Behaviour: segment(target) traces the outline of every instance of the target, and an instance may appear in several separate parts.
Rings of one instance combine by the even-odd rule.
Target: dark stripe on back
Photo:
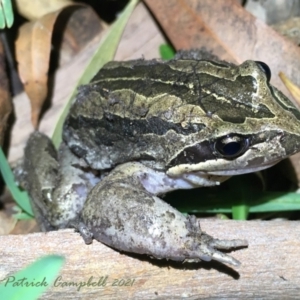
[[[243,123],[246,117],[254,118],[258,119],[263,118],[274,118],[275,115],[263,104],[259,105],[253,110],[252,96],[256,93],[256,83],[254,78],[250,76],[239,76],[233,81],[217,78],[208,74],[203,73],[199,74],[194,73],[189,74],[170,69],[168,65],[164,64],[150,65],[146,68],[143,66],[136,66],[132,69],[123,67],[119,67],[112,69],[104,69],[98,73],[99,87],[112,91],[127,89],[145,97],[153,97],[165,94],[172,95],[181,98],[186,104],[199,105],[206,114],[217,114],[223,121],[234,123]],[[109,77],[117,77],[121,79],[109,80]],[[214,94],[208,94],[211,90]],[[131,79],[133,77],[142,79]],[[188,86],[193,83],[193,87]]]

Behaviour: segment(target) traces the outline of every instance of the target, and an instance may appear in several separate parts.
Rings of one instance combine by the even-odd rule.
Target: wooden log
[[[92,245],[85,245],[79,234],[72,230],[24,235],[18,235],[0,236],[0,280],[19,270],[42,255],[53,253],[66,256],[66,262],[55,285],[51,285],[42,299],[181,299],[267,299],[298,299],[300,290],[300,271],[299,260],[300,238],[300,222],[278,221],[238,221],[202,220],[201,225],[203,230],[219,238],[246,238],[249,242],[249,247],[231,252],[234,257],[241,261],[242,265],[238,268],[232,268],[216,262],[202,262],[197,264],[179,263],[155,260],[142,256],[127,255],[114,250],[98,242],[94,241]],[[99,286],[79,287],[81,282],[99,282]],[[71,286],[61,286],[70,284]]]

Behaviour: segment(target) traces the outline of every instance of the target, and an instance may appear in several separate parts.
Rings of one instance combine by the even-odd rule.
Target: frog
[[[293,103],[282,93],[270,83],[271,71],[267,64],[258,61],[248,60],[238,65],[214,59],[199,58],[194,55],[184,55],[168,61],[156,59],[149,60],[113,61],[104,65],[89,83],[80,87],[64,123],[61,146],[57,151],[49,137],[37,131],[31,135],[25,148],[24,162],[25,186],[30,196],[34,213],[41,230],[47,231],[71,227],[80,233],[87,245],[95,240],[121,252],[147,255],[152,258],[187,262],[214,261],[235,266],[241,265],[239,261],[227,253],[229,249],[248,247],[248,242],[244,239],[227,240],[215,238],[203,231],[196,216],[183,214],[162,199],[170,191],[219,185],[232,176],[259,171],[270,167],[300,150],[300,113]]]

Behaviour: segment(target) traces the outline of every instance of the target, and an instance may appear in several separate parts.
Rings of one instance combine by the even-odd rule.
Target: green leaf
[[[21,191],[18,187],[15,182],[13,173],[12,172],[4,154],[1,147],[0,148],[0,171],[6,185],[10,191],[14,199],[21,208],[28,214],[32,216],[34,215],[31,207],[29,197],[26,191]]]
[[[167,44],[164,44],[160,45],[159,49],[160,55],[163,60],[168,60],[173,58],[175,54],[176,53],[174,49],[171,45]]]
[[[13,214],[13,217],[18,220],[29,220],[33,218],[33,216],[23,212],[19,213],[17,213]]]
[[[5,15],[3,7],[0,2],[0,29],[4,29],[5,27]]]
[[[120,15],[118,19],[111,27],[111,29],[103,41],[99,46],[98,49],[92,58],[88,66],[79,80],[76,86],[71,94],[56,126],[52,139],[54,144],[56,148],[60,145],[61,141],[62,133],[62,129],[64,121],[69,111],[69,109],[77,93],[77,86],[89,83],[92,79],[102,67],[104,64],[112,60],[115,52],[119,43],[120,39],[126,24],[133,10],[138,2],[138,0],[131,0],[125,9]]]
[[[50,255],[39,259],[24,269],[20,271],[13,275],[8,276],[1,280],[0,291],[1,299],[10,300],[16,300],[20,299],[25,300],[31,300],[38,299],[47,288],[49,288],[58,275],[61,268],[65,260],[63,256],[55,255]]]
[[[12,26],[14,19],[13,11],[12,7],[11,0],[2,0],[2,4],[4,12],[5,22],[6,23],[6,27],[10,28]]]
[[[11,0],[3,0],[1,1],[0,2],[0,29],[4,29],[6,27],[10,28],[12,26],[14,19],[13,11],[12,7]]]

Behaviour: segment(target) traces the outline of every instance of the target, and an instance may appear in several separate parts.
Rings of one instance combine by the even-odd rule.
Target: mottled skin
[[[202,232],[196,218],[192,216],[186,217],[157,197],[172,190],[217,185],[231,176],[265,169],[300,149],[300,131],[299,112],[285,96],[269,84],[268,71],[264,65],[249,60],[239,66],[214,61],[191,59],[180,59],[167,62],[142,60],[125,62],[111,62],[104,66],[90,83],[81,88],[66,120],[63,132],[63,143],[59,152],[57,164],[55,151],[49,139],[37,132],[32,135],[25,150],[25,169],[27,173],[28,189],[42,228],[46,230],[71,226],[78,229],[87,243],[95,239],[120,250],[150,255],[151,257],[190,261],[209,260],[213,259],[238,266],[238,261],[216,249],[226,249],[248,245],[244,240],[217,240]],[[72,174],[77,174],[73,179],[66,175],[69,171],[61,171],[60,165],[69,165]],[[67,186],[67,197],[62,193],[63,185]],[[46,166],[37,168],[40,161]],[[39,140],[44,147],[36,146]],[[48,160],[53,166],[47,167]],[[50,168],[52,175],[47,175]]]
[[[201,231],[200,225],[195,216],[185,216],[143,187],[143,176],[154,172],[140,163],[127,163],[117,167],[98,185],[91,192],[81,215],[81,219],[84,223],[83,228],[92,235],[83,235],[87,243],[91,242],[91,237],[115,248],[130,252],[150,255],[159,258],[166,258],[179,261],[199,261],[199,259],[207,261],[214,259],[219,261],[239,265],[238,261],[221,252],[217,251],[218,247],[225,249],[229,249],[233,247],[246,246],[247,242],[243,240],[220,241],[213,238]],[[95,199],[99,199],[96,204],[98,209],[95,209]]]
[[[176,161],[176,166],[186,163],[196,165],[205,161],[215,160],[216,156],[210,148],[210,144],[222,136],[233,133],[251,137],[252,145],[260,144],[271,138],[277,137],[282,133],[293,148],[288,145],[276,146],[276,151],[280,151],[279,159],[287,153],[297,151],[299,144],[299,113],[287,98],[269,84],[264,73],[254,61],[247,61],[239,66],[229,66],[209,61],[183,60],[176,60],[166,63],[140,60],[125,62],[110,62],[95,77],[92,83],[81,88],[64,127],[63,137],[73,152],[85,159],[90,166],[96,169],[105,169],[129,161],[142,161],[146,165],[162,170],[167,170],[174,165],[174,161],[191,146],[196,154],[192,157],[187,155],[185,160]],[[255,158],[261,157],[263,163],[269,164],[269,159],[265,158],[265,152],[272,151],[274,145],[268,141],[263,148],[262,154],[256,152]],[[228,162],[226,169],[245,169],[245,163],[241,160],[242,166]],[[223,164],[218,163],[219,168],[223,170]],[[252,165],[247,160],[248,168]],[[202,169],[206,171],[206,166]]]
[[[25,187],[29,191],[32,200],[31,203],[35,215],[40,226],[43,231],[48,231],[57,228],[64,228],[68,226],[69,221],[77,217],[82,209],[88,193],[101,179],[93,175],[86,167],[80,159],[73,154],[65,144],[62,144],[58,153],[57,153],[50,139],[37,131],[29,137],[25,151],[24,169],[27,173]]]

